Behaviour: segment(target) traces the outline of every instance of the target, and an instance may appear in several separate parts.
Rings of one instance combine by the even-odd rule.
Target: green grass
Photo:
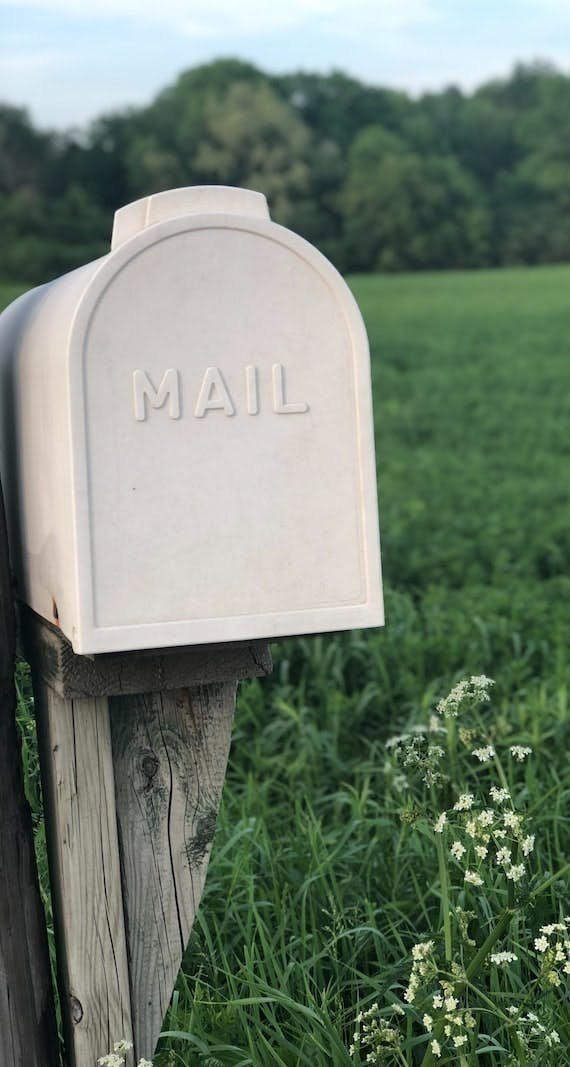
[[[497,742],[530,744],[535,753],[522,769],[516,797],[532,815],[537,842],[532,864],[535,889],[561,869],[570,854],[568,749],[570,744],[568,645],[570,641],[570,518],[568,476],[570,405],[569,268],[354,279],[350,282],[365,318],[371,342],[387,625],[384,630],[285,641],[276,646],[273,677],[241,686],[227,783],[204,897],[166,1028],[179,1034],[162,1042],[176,1063],[208,1067],[221,1064],[286,1067],[338,1067],[361,1062],[347,1053],[358,1007],[400,996],[409,976],[411,945],[439,930],[442,891],[433,841],[400,817],[407,798],[396,793],[384,746],[386,739],[425,715],[458,678],[482,672],[496,679],[491,708],[483,721]],[[537,926],[570,911],[568,878],[555,879],[518,922]],[[413,1029],[404,1063],[419,1063],[426,1049]],[[555,1025],[570,1045],[568,1010],[561,996]],[[466,1062],[507,1064],[507,1055],[496,1048]],[[32,778],[36,763],[27,751]]]

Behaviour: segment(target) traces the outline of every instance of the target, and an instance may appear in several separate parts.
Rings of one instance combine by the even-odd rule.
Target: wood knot
[[[72,995],[70,998],[70,1012],[72,1021],[75,1025],[80,1023],[82,1021],[84,1013],[82,1005],[78,998]]]
[[[146,754],[142,760],[142,770],[144,775],[147,779],[147,785],[151,783],[152,780],[156,775],[159,768],[159,760],[154,754]]]

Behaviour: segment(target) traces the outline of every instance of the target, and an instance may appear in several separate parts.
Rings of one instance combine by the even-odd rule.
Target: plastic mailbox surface
[[[13,555],[21,599],[68,635],[76,652],[86,654],[195,644],[375,626],[383,623],[369,356],[363,321],[347,285],[326,259],[307,242],[270,220],[264,196],[250,191],[205,186],[157,194],[117,211],[110,254],[21,297],[0,318],[0,345],[3,395],[2,474],[8,490]]]

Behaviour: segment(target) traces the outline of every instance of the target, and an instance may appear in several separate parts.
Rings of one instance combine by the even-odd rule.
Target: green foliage
[[[394,135],[373,127],[358,133],[351,150],[344,196],[346,254],[349,263],[358,269],[392,271],[408,267],[414,269],[441,268],[451,263],[459,267],[476,266],[486,261],[489,238],[489,218],[474,181],[453,157],[419,156],[405,151],[402,142]]]
[[[114,210],[133,199],[172,187],[205,183],[226,183],[253,187],[267,194],[274,217],[309,238],[344,271],[396,271],[557,262],[570,260],[570,78],[544,63],[517,67],[508,79],[488,83],[468,97],[454,87],[413,100],[405,94],[363,84],[339,71],[324,75],[301,72],[273,77],[240,60],[226,58],[188,70],[146,107],[103,116],[84,131],[57,135],[35,131],[25,111],[0,105],[0,222],[4,233],[2,277],[36,284],[107,251]]]

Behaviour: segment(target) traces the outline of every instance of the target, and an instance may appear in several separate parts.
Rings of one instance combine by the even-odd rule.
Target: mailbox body
[[[260,194],[208,188],[173,191],[130,205],[116,216],[113,251],[103,258],[23,296],[0,317],[3,406],[1,453],[19,594],[37,613],[58,624],[80,654],[90,654],[277,636],[378,625],[383,622],[369,356],[362,318],[344,281],[323,256],[299,237],[272,222]]]

